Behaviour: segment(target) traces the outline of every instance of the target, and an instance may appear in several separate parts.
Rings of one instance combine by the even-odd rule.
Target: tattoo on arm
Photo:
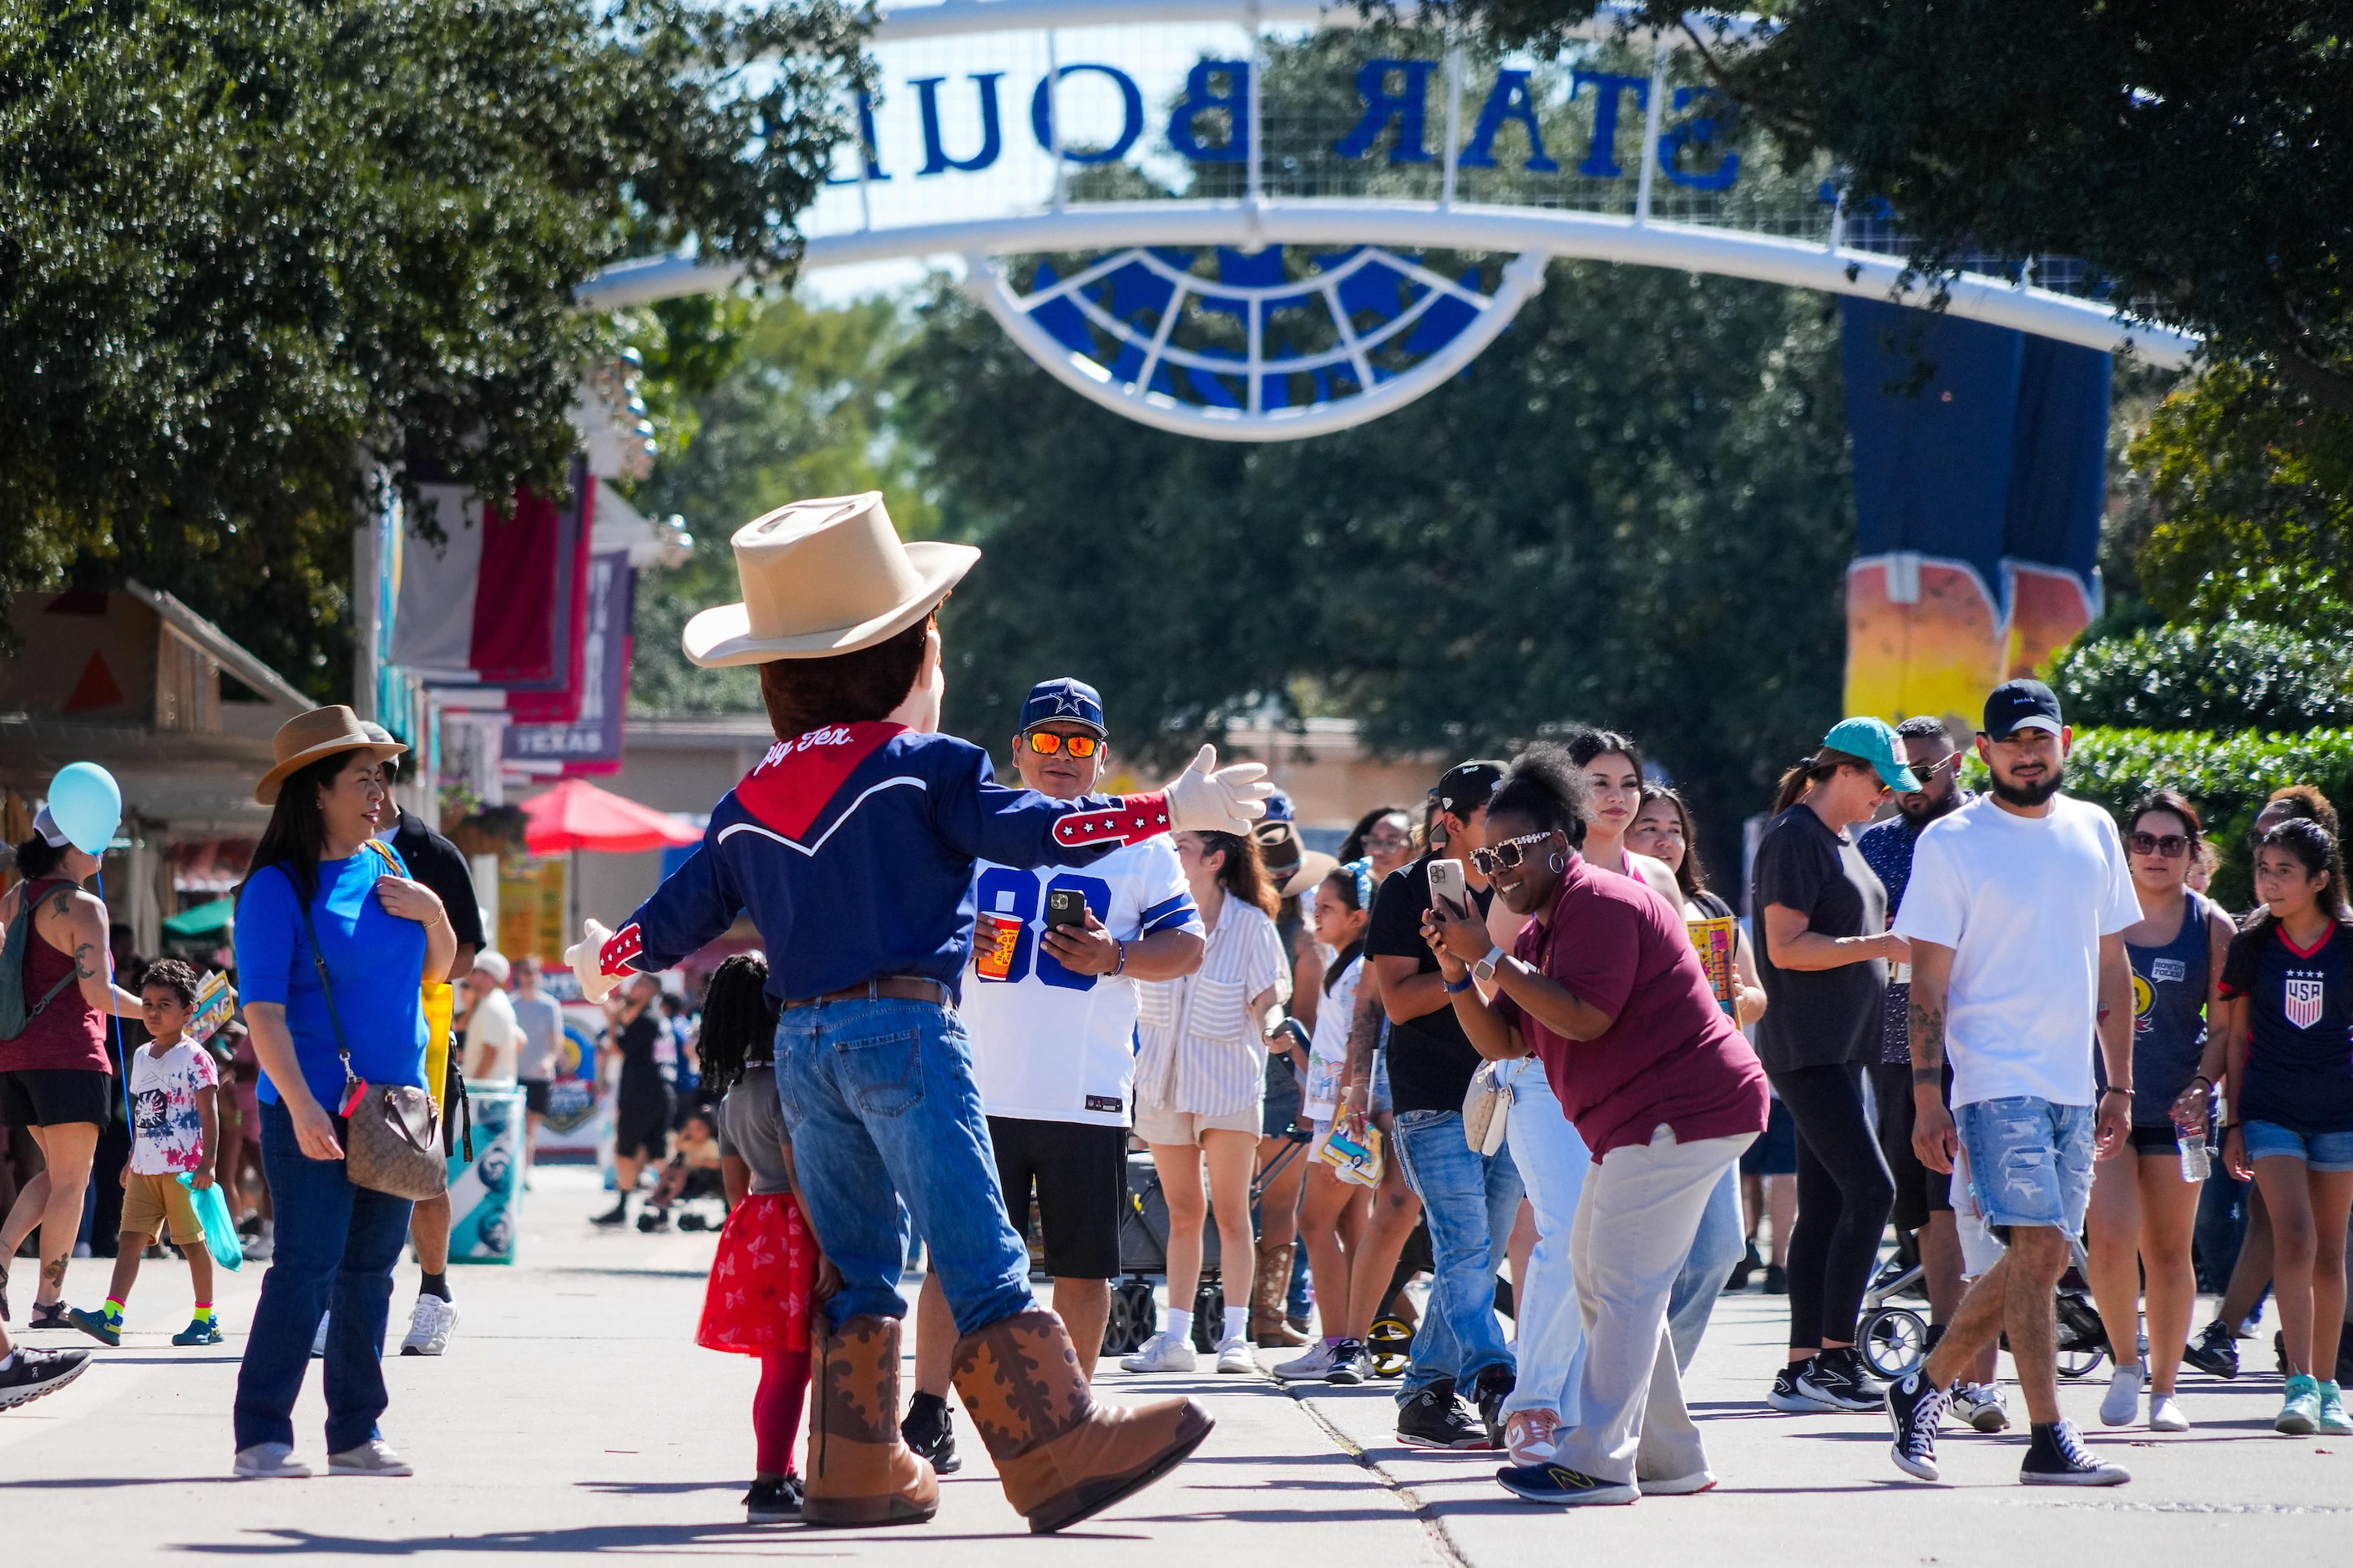
[[[1376,992],[1370,987],[1360,986],[1356,1001],[1355,1016],[1352,1020],[1347,1057],[1347,1072],[1351,1082],[1369,1078],[1372,1068],[1372,1059],[1377,1045],[1382,1019],[1382,1007]]]
[[[104,973],[104,959],[97,944],[85,942],[77,947],[75,956],[78,977],[82,979],[98,978]]]
[[[1933,1082],[1941,1085],[1944,1058],[1945,1008],[1941,998],[1924,1002],[1916,989],[1909,1004],[1909,1031],[1914,1084]]]

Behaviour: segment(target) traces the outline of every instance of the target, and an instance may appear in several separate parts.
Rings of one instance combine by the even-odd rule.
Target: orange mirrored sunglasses
[[[1042,755],[1052,755],[1066,751],[1071,757],[1084,759],[1095,755],[1103,742],[1096,737],[1086,735],[1064,735],[1055,732],[1039,730],[1027,732],[1024,739],[1030,752]]]

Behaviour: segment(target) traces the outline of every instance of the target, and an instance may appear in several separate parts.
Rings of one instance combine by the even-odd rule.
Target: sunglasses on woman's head
[[[1042,755],[1053,755],[1066,751],[1071,757],[1083,759],[1093,756],[1103,743],[1098,738],[1087,735],[1064,735],[1050,731],[1031,731],[1023,738],[1031,752]]]
[[[1544,843],[1552,837],[1551,830],[1516,836],[1492,847],[1474,849],[1471,855],[1472,865],[1483,876],[1492,876],[1501,869],[1513,869],[1522,865],[1525,858],[1524,847]]]
[[[2132,852],[2143,855],[2154,855],[2168,858],[2181,858],[2189,852],[2190,841],[2186,836],[2175,834],[2160,836],[2137,830],[2129,836],[2127,842]]]

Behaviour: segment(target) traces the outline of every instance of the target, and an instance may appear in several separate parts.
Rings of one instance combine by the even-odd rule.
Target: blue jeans
[[[1735,1266],[1746,1253],[1736,1168],[1726,1172],[1710,1194],[1686,1260],[1672,1286],[1668,1307],[1668,1327],[1679,1369],[1687,1371],[1710,1321],[1714,1308]]]
[[[328,1452],[340,1453],[378,1436],[377,1422],[389,1402],[380,1363],[395,1266],[410,1227],[411,1203],[349,1182],[343,1161],[312,1161],[299,1147],[290,1114],[280,1102],[260,1104],[260,1147],[275,1208],[275,1251],[262,1283],[239,1373],[234,1405],[235,1443],[239,1451],[262,1442],[294,1443],[291,1412],[304,1382],[321,1315],[332,1310],[323,1369]],[[348,1138],[348,1126],[336,1118],[337,1139]]]
[[[1986,1226],[2006,1244],[2010,1227],[2055,1227],[2071,1238],[2081,1235],[2093,1178],[2095,1107],[2054,1104],[2036,1097],[2009,1097],[1953,1106],[1959,1139],[1968,1160],[1971,1184]]]
[[[799,1200],[843,1283],[825,1307],[833,1326],[861,1316],[904,1317],[906,1305],[897,1288],[906,1256],[911,1214],[963,1335],[1032,1308],[1027,1250],[1008,1218],[965,1031],[956,1014],[935,1004],[886,999],[839,1002],[786,1011],[776,1036],[776,1081],[800,1184]]]
[[[1409,1186],[1421,1200],[1432,1246],[1434,1276],[1427,1318],[1415,1336],[1412,1361],[1397,1398],[1401,1405],[1432,1384],[1451,1379],[1465,1391],[1490,1366],[1513,1367],[1513,1359],[1493,1307],[1495,1280],[1523,1194],[1521,1178],[1508,1150],[1491,1157],[1475,1154],[1466,1145],[1461,1115],[1456,1111],[1416,1110],[1396,1114],[1394,1146]]]

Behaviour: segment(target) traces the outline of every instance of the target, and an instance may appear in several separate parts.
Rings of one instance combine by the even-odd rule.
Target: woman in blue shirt
[[[343,1163],[345,1047],[352,1075],[371,1084],[422,1087],[428,1032],[420,997],[423,982],[445,978],[457,946],[443,904],[374,835],[394,814],[380,764],[407,748],[372,742],[350,709],[334,705],[296,717],[277,732],[274,767],[259,781],[255,798],[274,809],[237,897],[236,944],[245,1017],[262,1071],[259,1087],[262,1161],[275,1201],[276,1243],[242,1363],[234,1407],[238,1479],[306,1478],[311,1468],[293,1458],[291,1415],[322,1314],[331,1314],[325,1349],[329,1468],[332,1474],[410,1475],[375,1427],[388,1400],[379,1365],[395,1263],[409,1227],[411,1203],[349,1182]]]

